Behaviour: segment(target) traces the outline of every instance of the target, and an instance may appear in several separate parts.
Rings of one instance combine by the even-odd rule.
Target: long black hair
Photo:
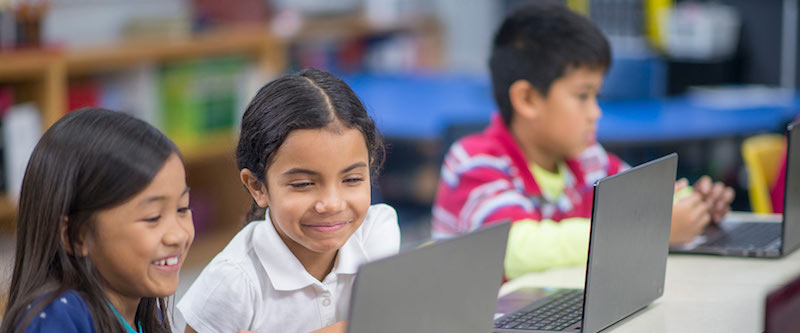
[[[82,297],[92,314],[97,332],[124,332],[124,328],[110,309],[102,287],[102,278],[88,257],[72,255],[67,249],[75,249],[77,240],[93,230],[93,217],[98,211],[115,207],[125,202],[140,192],[148,185],[172,154],[180,155],[176,145],[158,130],[145,122],[123,113],[100,109],[87,108],[74,111],[65,116],[46,131],[36,146],[28,163],[23,180],[19,204],[15,261],[8,302],[0,332],[6,333],[22,331],[40,311],[66,290],[74,290]],[[146,332],[170,332],[166,298],[151,297],[140,300],[135,319]],[[65,220],[68,244],[62,243],[61,228]]]
[[[292,130],[322,128],[332,123],[337,122],[348,128],[358,129],[364,137],[369,155],[371,172],[375,175],[382,164],[385,154],[385,148],[373,121],[368,115],[365,108],[357,96],[344,81],[325,71],[314,69],[307,69],[295,74],[285,75],[263,86],[249,104],[242,118],[240,136],[236,152],[237,165],[240,170],[247,168],[261,183],[266,184],[266,171],[274,154]],[[264,219],[265,208],[258,206],[254,200],[246,217],[246,222]]]

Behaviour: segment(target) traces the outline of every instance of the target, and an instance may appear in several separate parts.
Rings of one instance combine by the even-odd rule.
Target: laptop
[[[671,219],[673,195],[678,156],[674,153],[595,182],[588,259],[584,289],[524,288],[500,298],[497,307],[498,317],[495,321],[495,332],[597,332],[623,319],[645,307],[663,294]]]
[[[503,265],[510,223],[504,222],[479,229],[477,231],[362,265],[355,278],[349,312],[348,333],[436,332],[476,332],[485,333],[490,331],[498,293],[503,277]]]
[[[770,292],[766,298],[765,307],[764,327],[766,333],[771,333],[796,332],[800,326],[800,295],[800,276],[797,277],[785,284]]]
[[[707,227],[704,233],[689,243],[672,247],[670,251],[674,253],[705,254],[728,256],[767,258],[777,258],[789,254],[800,246],[800,205],[796,204],[800,201],[800,120],[787,126],[787,152],[784,201],[784,212],[781,220],[741,221],[724,221],[718,225],[714,225]]]

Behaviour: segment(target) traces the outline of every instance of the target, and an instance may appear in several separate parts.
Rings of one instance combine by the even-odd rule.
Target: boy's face
[[[302,129],[292,131],[276,152],[266,174],[266,189],[270,216],[280,236],[295,255],[314,253],[318,254],[335,252],[344,244],[363,222],[370,203],[370,188],[369,155],[363,135],[359,130],[346,128],[337,131],[327,127],[318,129]]]
[[[183,164],[177,155],[173,154],[167,160],[162,168],[144,190],[126,202],[116,207],[100,211],[94,217],[94,230],[89,232],[88,240],[85,250],[105,282],[105,290],[111,300],[128,299],[138,302],[138,298],[147,297],[165,297],[173,294],[178,287],[179,271],[194,238],[194,229],[191,212],[189,208],[189,196]]]
[[[604,71],[580,67],[566,70],[566,74],[553,82],[548,94],[541,99],[535,132],[537,145],[561,158],[570,158],[575,157],[596,142],[597,121],[602,114],[597,102],[597,95],[602,85]]]

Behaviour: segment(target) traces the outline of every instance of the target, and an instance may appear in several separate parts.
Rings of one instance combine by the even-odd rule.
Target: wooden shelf
[[[260,61],[274,61],[268,65],[277,69],[284,68],[283,59],[263,59],[273,57],[272,49],[282,49],[282,41],[270,34],[265,28],[252,26],[231,28],[205,33],[189,38],[179,39],[130,41],[108,46],[97,47],[78,51],[70,51],[66,53],[66,67],[69,74],[89,74],[128,67],[141,63],[166,61],[180,59],[195,58],[233,54],[245,54],[252,55]]]
[[[393,23],[384,25],[372,23],[363,14],[356,14],[354,15],[348,15],[314,18],[307,20],[303,25],[300,30],[292,39],[297,40],[301,40],[353,38],[390,33],[401,31],[417,32],[437,34],[439,29],[437,21],[432,17],[416,17],[399,20]]]
[[[27,50],[22,51],[0,52],[0,81],[5,82],[19,80],[34,80],[43,77],[57,59],[61,58],[60,52],[56,51]]]
[[[15,230],[15,222],[17,215],[17,207],[16,203],[6,196],[2,195],[4,196],[0,196],[0,232],[9,232]]]
[[[271,34],[262,26],[241,26],[216,30],[181,39],[158,40],[154,39],[123,42],[111,45],[75,50],[28,50],[0,53],[0,82],[31,81],[36,86],[35,101],[39,104],[43,114],[43,124],[46,129],[67,112],[67,83],[70,77],[78,75],[91,75],[125,68],[144,63],[155,63],[173,60],[199,58],[235,54],[247,55],[255,59],[263,75],[275,75],[282,72],[286,66],[286,59],[284,42]]]

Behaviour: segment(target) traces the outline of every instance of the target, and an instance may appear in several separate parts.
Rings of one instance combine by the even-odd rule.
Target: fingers
[[[721,222],[724,217],[730,210],[730,204],[733,200],[735,196],[735,193],[733,189],[729,187],[725,187],[723,190],[719,200],[718,199],[714,207],[712,207],[712,220],[716,223]]]
[[[695,191],[699,192],[703,197],[706,197],[711,190],[713,183],[710,177],[706,175],[703,175],[696,183],[695,181],[694,187]]]
[[[729,205],[734,200],[735,196],[735,191],[730,187],[726,187],[723,196],[723,200]]]
[[[711,188],[708,195],[706,200],[707,202],[711,202],[720,201],[725,190],[726,186],[721,182],[715,182]]]
[[[684,188],[689,184],[687,179],[686,178],[682,178],[678,180],[677,180],[674,185],[674,193],[677,193]]]
[[[709,206],[712,216],[712,220],[715,222],[720,222],[729,209],[734,196],[734,192],[732,188],[726,186],[720,182],[714,184],[709,195],[706,200],[710,207]]]
[[[696,228],[701,229],[705,227],[709,223],[711,219],[711,214],[708,205],[699,194],[694,194],[688,198],[691,205],[690,218]]]
[[[707,203],[703,202],[703,198],[699,193],[693,192],[690,195],[674,203],[673,208],[673,212],[672,225],[670,231],[670,243],[675,244],[684,243],[690,241],[700,234],[710,219]]]

